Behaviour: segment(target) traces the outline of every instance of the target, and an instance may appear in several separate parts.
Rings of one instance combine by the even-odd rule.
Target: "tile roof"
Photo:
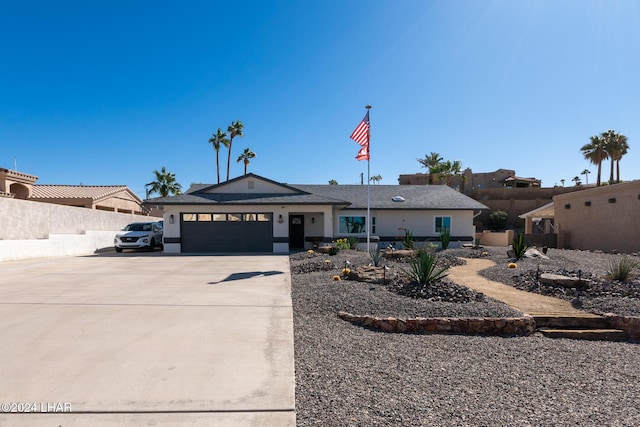
[[[91,199],[96,200],[115,194],[122,191],[129,191],[128,187],[123,185],[99,186],[77,185],[34,185],[31,199],[52,199],[75,198]]]

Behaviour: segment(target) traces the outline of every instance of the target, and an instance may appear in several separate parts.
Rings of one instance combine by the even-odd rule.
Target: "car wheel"
[[[155,239],[152,238],[150,244],[148,248],[148,251],[153,252],[155,248]]]
[[[123,249],[119,247],[115,247],[115,251],[119,253],[120,253],[124,250]]]

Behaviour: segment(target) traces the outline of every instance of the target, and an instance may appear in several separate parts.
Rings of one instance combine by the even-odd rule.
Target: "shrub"
[[[442,246],[442,250],[446,250],[448,247],[450,242],[451,232],[450,228],[442,228],[440,234],[440,239]]]
[[[628,256],[621,256],[623,257],[618,257],[609,261],[609,266],[607,272],[607,277],[612,280],[615,280],[623,282],[627,281],[631,274],[639,267],[639,263]]]
[[[525,240],[524,235],[520,233],[516,233],[512,242],[512,248],[514,253],[514,257],[518,260],[524,257],[525,252],[529,247],[528,243]]]
[[[404,247],[404,249],[411,250],[413,249],[413,244],[414,242],[412,232],[409,230],[405,230],[405,235],[402,242]]]
[[[332,256],[337,255],[338,251],[339,251],[338,247],[334,246],[331,246],[329,250],[329,255]]]
[[[376,267],[378,267],[383,253],[376,248],[369,251],[369,256],[373,265]]]
[[[334,243],[334,244],[336,248],[341,250],[344,249],[348,249],[350,248],[350,244],[347,238],[343,238],[341,239],[337,239]]]
[[[438,261],[438,257],[434,254],[427,251],[420,251],[410,260],[410,270],[403,270],[406,276],[413,281],[423,285],[429,285],[443,279],[448,275],[446,272],[449,267],[445,267],[439,270],[436,269]]]
[[[494,231],[500,231],[506,229],[507,220],[509,215],[504,211],[500,210],[494,210],[489,216],[489,228]]]
[[[354,250],[357,249],[357,244],[358,246],[359,241],[357,237],[352,236],[348,238],[348,242],[349,248],[350,249]]]

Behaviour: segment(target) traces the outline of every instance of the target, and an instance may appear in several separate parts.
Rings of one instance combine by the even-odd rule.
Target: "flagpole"
[[[370,205],[370,165],[371,149],[370,151],[371,143],[371,138],[370,140],[371,132],[371,122],[369,113],[372,106],[368,104],[365,107],[369,116],[368,141],[368,152],[367,167],[368,171],[367,176],[367,252],[370,252],[370,234],[371,228]]]

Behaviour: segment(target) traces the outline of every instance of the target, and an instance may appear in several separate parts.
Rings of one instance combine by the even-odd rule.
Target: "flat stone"
[[[585,279],[579,279],[576,277],[572,277],[554,274],[548,273],[541,274],[539,279],[541,283],[549,284],[554,285],[558,285],[569,288],[572,288],[584,286],[588,283]]]

